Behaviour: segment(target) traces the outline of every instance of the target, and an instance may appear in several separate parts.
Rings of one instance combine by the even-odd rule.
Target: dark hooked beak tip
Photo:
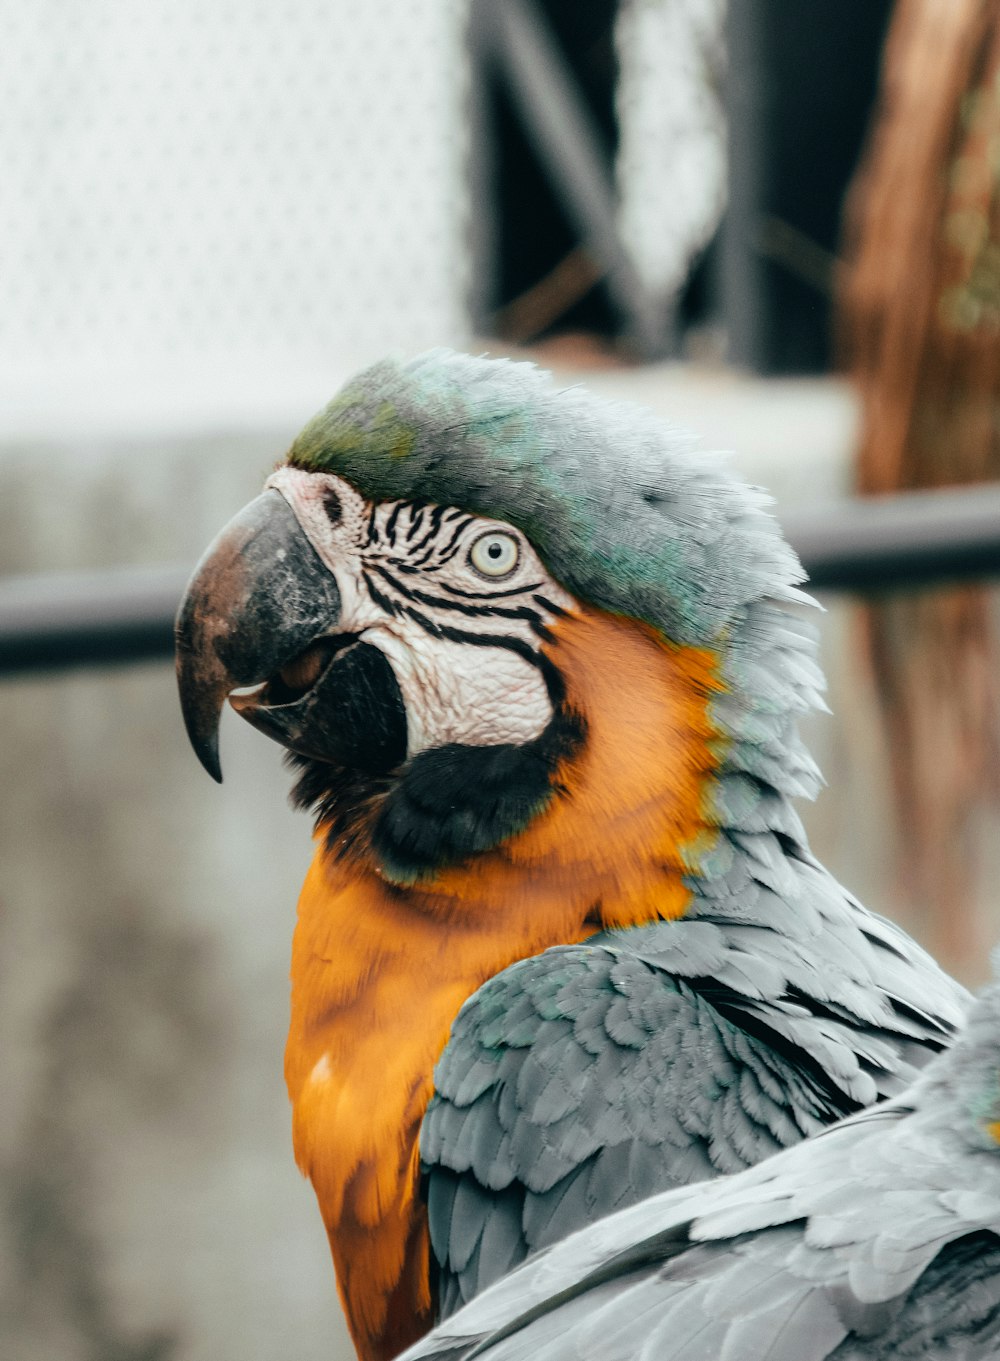
[[[178,638],[177,659],[177,673],[182,713],[189,741],[200,763],[216,782],[221,784],[223,779],[219,750],[219,728],[222,709],[229,690],[228,684],[202,675],[204,668],[197,657],[185,653]],[[180,632],[180,617],[178,623],[178,636]]]
[[[200,762],[216,782],[223,781],[219,750],[219,727],[223,704],[234,689],[258,685],[272,677],[316,639],[336,629],[340,613],[340,597],[336,582],[307,539],[286,499],[273,489],[256,498],[225,527],[199,563],[181,603],[176,620],[176,667],[181,707],[189,739]]]
[[[195,752],[206,771],[219,785],[224,781],[219,756],[218,736],[217,732],[199,745],[194,745]]]

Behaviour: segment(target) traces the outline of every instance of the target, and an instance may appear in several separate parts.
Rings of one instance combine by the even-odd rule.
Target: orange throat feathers
[[[333,1250],[339,1288],[359,1355],[366,1361],[390,1357],[425,1331],[433,1321],[425,1215],[417,1194],[419,1126],[433,1089],[432,1072],[461,1004],[490,976],[553,945],[579,942],[602,928],[633,926],[684,915],[692,896],[684,881],[715,836],[707,812],[709,782],[718,768],[720,736],[709,718],[709,700],[720,688],[715,653],[670,645],[643,624],[589,609],[560,621],[548,653],[565,680],[568,702],[585,719],[586,736],[578,751],[557,770],[551,802],[523,831],[493,849],[405,890],[386,882],[375,865],[332,858],[322,837],[301,894],[292,960],[292,1015],[286,1057],[296,1159],[313,1183]]]

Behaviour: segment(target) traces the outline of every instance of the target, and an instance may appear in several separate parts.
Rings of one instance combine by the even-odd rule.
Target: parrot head
[[[555,385],[532,365],[434,351],[406,364],[387,360],[361,373],[304,429],[260,496],[229,522],[195,571],[177,620],[177,668],[183,714],[193,747],[207,770],[219,780],[219,715],[227,698],[245,720],[283,745],[300,771],[297,800],[317,807],[332,850],[348,855],[363,843],[390,881],[408,883],[495,846],[520,831],[560,792],[568,766],[587,743],[593,715],[567,675],[568,636],[588,619],[624,620],[663,647],[714,659],[712,742],[767,747],[769,739],[752,732],[754,715],[769,715],[774,743],[787,736],[773,717],[796,709],[815,679],[779,674],[775,660],[811,646],[790,624],[787,647],[763,642],[765,620],[799,593],[801,570],[759,497],[647,413]],[[617,656],[594,658],[614,685]],[[629,708],[627,684],[613,703]]]

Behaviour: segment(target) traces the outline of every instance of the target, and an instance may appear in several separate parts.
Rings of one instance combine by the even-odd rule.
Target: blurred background
[[[0,0],[0,586],[62,602],[111,588],[168,595],[222,523],[253,495],[298,428],[364,362],[439,344],[529,356],[602,392],[650,404],[772,490],[788,523],[848,496],[991,481],[1000,452],[1000,13],[990,0],[676,0],[144,0]],[[281,1065],[294,902],[311,851],[309,821],[288,811],[280,752],[229,715],[223,730],[224,787],[213,787],[186,746],[162,639],[126,658],[21,651],[0,631],[0,1355],[13,1361],[309,1361],[349,1356],[319,1214],[294,1168]],[[808,735],[831,787],[805,814],[816,851],[870,907],[897,918],[967,982],[980,982],[1000,929],[995,594],[987,582],[896,589],[874,575],[861,594],[824,593],[823,650],[833,716],[810,721]]]

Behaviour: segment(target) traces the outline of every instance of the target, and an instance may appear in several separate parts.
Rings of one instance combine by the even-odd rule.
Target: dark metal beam
[[[122,568],[66,574],[49,574],[0,579],[0,674],[64,669],[69,667],[106,665],[167,658],[173,653],[173,618],[190,574],[190,568],[164,566],[155,568]]]
[[[811,590],[875,592],[975,579],[1000,578],[1000,486],[988,485],[972,489],[910,493],[897,496],[847,501],[819,510],[783,516],[784,531],[809,572]],[[190,569],[177,566],[17,577],[0,580],[0,675],[118,664],[171,657],[173,649],[173,617]]]

